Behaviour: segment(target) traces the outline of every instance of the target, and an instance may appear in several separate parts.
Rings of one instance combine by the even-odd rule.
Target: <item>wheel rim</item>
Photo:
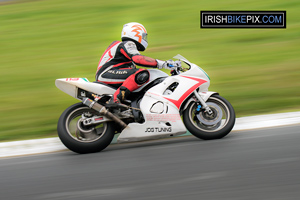
[[[189,116],[190,120],[194,126],[198,129],[202,131],[209,132],[215,132],[221,129],[225,126],[226,126],[230,118],[230,113],[228,108],[226,104],[218,98],[210,97],[207,103],[207,104],[213,112],[213,114],[209,115],[203,111],[197,112],[196,113],[197,106],[195,103],[191,106],[189,112]]]
[[[68,133],[71,138],[75,140],[80,142],[87,143],[93,142],[99,139],[103,136],[106,131],[107,127],[107,123],[103,123],[95,125],[88,126],[84,126],[82,122],[82,116],[89,117],[91,117],[97,115],[96,111],[94,111],[90,109],[85,107],[81,107],[76,109],[68,115],[65,125]]]

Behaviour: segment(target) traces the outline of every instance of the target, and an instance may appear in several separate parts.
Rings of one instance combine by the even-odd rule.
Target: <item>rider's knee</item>
[[[143,70],[139,72],[138,72],[135,77],[135,82],[139,85],[141,85],[149,81],[150,75],[148,70]]]

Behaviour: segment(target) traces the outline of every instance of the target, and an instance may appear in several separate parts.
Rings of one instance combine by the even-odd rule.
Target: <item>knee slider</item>
[[[135,82],[140,85],[141,85],[147,82],[148,81],[150,76],[148,71],[146,70],[144,70],[136,74],[135,78]]]

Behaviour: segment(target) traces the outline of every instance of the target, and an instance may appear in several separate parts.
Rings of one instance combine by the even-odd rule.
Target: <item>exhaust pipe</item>
[[[110,112],[103,106],[100,104],[96,102],[91,100],[91,99],[84,97],[82,101],[83,103],[84,104],[93,109],[97,111],[101,114],[111,119],[116,122],[124,129],[127,127],[127,124],[126,124],[121,120],[114,115]]]

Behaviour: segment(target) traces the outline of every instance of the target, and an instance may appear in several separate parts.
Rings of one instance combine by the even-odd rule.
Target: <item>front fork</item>
[[[213,112],[203,99],[195,89],[194,94],[199,101],[206,113],[210,115],[214,113]]]

